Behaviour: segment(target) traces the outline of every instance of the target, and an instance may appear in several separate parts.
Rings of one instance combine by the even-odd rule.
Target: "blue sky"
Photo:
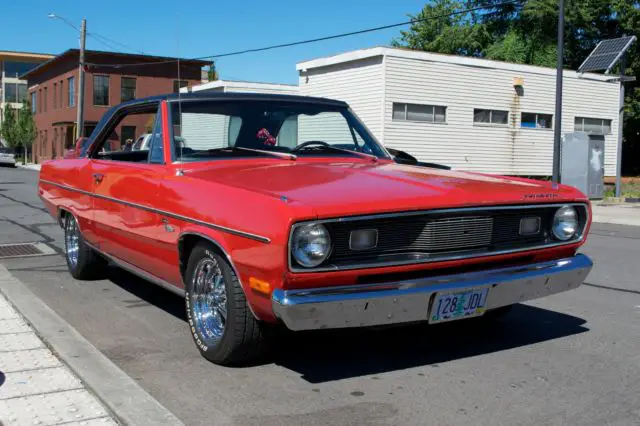
[[[129,51],[141,50],[150,54],[187,57],[194,57],[288,42],[399,22],[407,19],[407,14],[418,12],[427,0],[401,0],[237,1],[115,0],[104,1],[88,0],[8,0],[4,3],[0,28],[0,50],[10,50],[58,53],[78,45],[78,38],[74,30],[58,20],[47,19],[47,15],[52,12],[62,16],[79,26],[82,17],[86,17],[88,30],[130,46]],[[221,59],[216,62],[222,79],[293,83],[298,82],[294,64],[300,61],[356,49],[389,44],[399,33],[399,28],[318,43]],[[89,36],[86,43],[89,49],[112,50]]]

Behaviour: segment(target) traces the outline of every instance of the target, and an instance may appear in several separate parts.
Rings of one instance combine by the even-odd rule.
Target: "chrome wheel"
[[[79,248],[79,243],[80,231],[75,218],[69,214],[66,219],[65,226],[65,248],[66,256],[70,266],[73,268],[75,268],[78,262]]]
[[[192,291],[189,296],[191,305],[193,310],[193,325],[205,345],[210,346],[215,346],[223,336],[227,320],[227,303],[225,278],[218,262],[214,259],[207,257],[200,260],[196,265],[193,276]]]

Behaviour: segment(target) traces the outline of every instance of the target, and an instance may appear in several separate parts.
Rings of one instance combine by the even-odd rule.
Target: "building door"
[[[68,126],[66,127],[65,140],[65,150],[72,149],[74,148],[74,126]]]

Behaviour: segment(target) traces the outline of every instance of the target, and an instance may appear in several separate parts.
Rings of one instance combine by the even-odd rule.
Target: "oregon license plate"
[[[484,313],[489,289],[489,287],[483,288],[456,292],[442,293],[437,293],[429,317],[429,322],[432,323],[442,322],[482,315]]]

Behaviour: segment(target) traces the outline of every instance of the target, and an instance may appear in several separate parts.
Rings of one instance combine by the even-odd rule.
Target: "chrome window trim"
[[[488,206],[425,210],[405,212],[375,214],[316,220],[308,220],[294,223],[290,231],[287,249],[287,262],[290,271],[296,273],[308,273],[368,269],[393,266],[404,266],[408,265],[487,257],[544,249],[579,243],[584,240],[586,227],[590,221],[590,211],[586,202],[569,202],[563,203]],[[498,210],[532,209],[554,207],[558,208],[566,205],[583,207],[586,215],[584,228],[580,230],[578,238],[567,241],[561,241],[523,248],[501,250],[491,252],[455,254],[436,256],[427,259],[399,261],[383,261],[374,264],[368,263],[362,263],[342,266],[330,265],[313,268],[305,268],[292,264],[291,247],[293,232],[299,226],[310,223],[343,223],[355,221],[392,218],[397,217],[418,216],[428,214],[457,213]]]
[[[272,241],[267,237],[227,227],[177,214],[131,202],[122,200],[115,198],[102,195],[69,186],[46,180],[40,178],[40,182],[48,184],[67,190],[87,195],[92,197],[114,202],[147,211],[157,213],[164,216],[204,226],[213,229],[234,235],[243,237],[268,244]]]

